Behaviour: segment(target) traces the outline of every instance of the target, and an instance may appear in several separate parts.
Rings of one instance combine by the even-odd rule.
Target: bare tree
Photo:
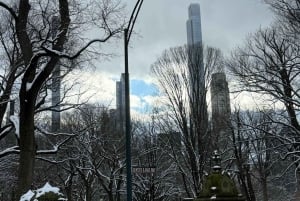
[[[133,196],[136,201],[142,200],[146,201],[157,200],[157,201],[164,200],[175,200],[179,199],[182,192],[179,185],[175,185],[179,182],[178,178],[180,175],[177,170],[176,165],[170,158],[169,155],[171,152],[169,148],[169,140],[174,139],[170,133],[159,133],[159,129],[158,129],[155,115],[152,114],[152,121],[135,121],[134,126],[134,137],[133,156],[134,160],[133,173]],[[178,135],[176,148],[180,149],[180,136]]]
[[[0,135],[0,142],[4,138],[10,133],[12,134],[12,126],[9,121],[5,121],[4,117],[8,107],[8,105],[16,95],[13,91],[13,88],[15,84],[16,79],[22,74],[22,63],[20,51],[17,41],[16,35],[13,29],[13,18],[9,14],[5,13],[1,13],[1,18],[6,20],[1,23],[0,27],[1,55],[1,69],[0,67],[1,75],[0,103],[0,120],[1,124]],[[0,157],[5,156],[11,153],[17,153],[17,150],[15,146],[9,150],[2,149],[0,153]],[[9,145],[12,146],[12,144]]]
[[[288,195],[293,193],[293,179],[291,178],[290,163],[291,160],[282,161],[282,154],[287,152],[286,142],[283,139],[282,126],[283,125],[273,121],[279,118],[276,109],[267,109],[251,111],[243,111],[240,109],[236,109],[232,116],[232,146],[234,153],[234,162],[238,172],[238,179],[243,192],[248,200],[282,200],[283,196],[285,200],[293,197]],[[281,192],[279,196],[277,190]]]
[[[299,46],[287,39],[279,26],[275,26],[264,30],[260,30],[249,38],[245,48],[240,48],[234,53],[232,58],[228,63],[229,69],[236,78],[238,78],[237,83],[247,91],[264,94],[268,94],[272,101],[277,102],[281,102],[286,108],[291,125],[295,129],[299,131],[300,127],[296,114],[300,105],[299,88],[299,75],[300,69],[298,64],[299,56]]]
[[[277,108],[276,112],[277,114],[276,118],[269,118],[269,121],[280,125],[281,135],[275,136],[285,145],[286,149],[279,149],[284,159],[292,159],[295,169],[295,175],[298,175],[299,161],[298,146],[300,130],[299,121],[297,117],[299,112],[300,100],[299,86],[300,81],[299,54],[300,47],[295,37],[286,33],[285,25],[277,24],[269,28],[261,29],[250,36],[245,46],[236,50],[227,64],[230,71],[236,79],[236,91],[245,91],[262,95],[265,101],[272,105],[276,104]],[[268,130],[263,131],[268,133]],[[296,176],[298,181],[299,176]],[[279,108],[284,108],[283,110]]]
[[[17,41],[22,57],[23,71],[23,75],[20,86],[19,95],[20,108],[19,119],[19,131],[17,131],[20,135],[19,145],[20,153],[19,178],[19,195],[23,193],[29,189],[32,182],[35,157],[37,152],[34,131],[34,120],[35,110],[38,100],[39,94],[46,81],[51,75],[60,58],[65,58],[71,60],[80,56],[82,52],[95,42],[105,42],[114,35],[122,30],[122,24],[116,24],[116,16],[111,10],[120,8],[112,2],[106,1],[102,1],[99,20],[100,24],[98,24],[102,34],[103,38],[90,41],[77,51],[67,51],[65,47],[70,31],[76,23],[72,23],[72,10],[81,4],[75,3],[70,4],[68,0],[60,0],[56,3],[55,1],[48,1],[44,3],[40,1],[19,0],[16,7],[12,7],[8,4],[1,1],[0,6],[10,14],[14,20],[13,24],[13,28],[16,34]],[[50,18],[55,15],[59,15],[59,26],[58,31],[53,40],[50,36]]]
[[[75,138],[75,142],[72,142],[71,146],[71,150],[75,150],[79,154],[75,157],[77,160],[70,159],[74,164],[75,169],[83,184],[84,194],[83,194],[86,200],[93,200],[97,193],[98,198],[104,198],[111,201],[121,201],[124,188],[124,172],[125,162],[124,145],[124,136],[123,136],[115,130],[115,123],[116,117],[110,114],[107,107],[99,105],[84,105],[70,115],[68,119],[72,119],[67,126],[72,132],[80,130],[80,134]],[[69,163],[63,165],[69,166],[68,169],[70,169]]]
[[[244,140],[245,138],[242,131],[243,129],[243,124],[241,118],[242,118],[238,111],[237,111],[235,115],[233,115],[234,122],[232,124],[232,138],[234,157],[236,166],[238,170],[238,180],[241,186],[242,190],[245,195],[247,200],[250,201],[255,201],[256,197],[250,171],[249,158],[249,152],[250,150],[248,141]]]
[[[278,16],[277,20],[284,26],[286,34],[293,36],[295,36],[295,34],[299,35],[300,21],[300,1],[298,0],[264,0],[270,7],[274,13]]]
[[[157,81],[163,96],[166,98],[164,103],[167,110],[164,111],[164,117],[161,122],[162,124],[161,128],[163,132],[167,132],[171,131],[180,132],[184,146],[183,151],[181,156],[175,154],[174,159],[177,163],[182,174],[183,182],[185,186],[186,195],[194,198],[201,187],[202,179],[210,154],[209,144],[211,139],[210,136],[210,130],[208,125],[208,121],[206,97],[207,90],[209,85],[211,72],[220,66],[221,60],[221,55],[219,50],[212,48],[205,48],[203,52],[202,46],[196,46],[192,48],[187,46],[180,46],[164,51],[161,57],[153,64],[152,69]]]

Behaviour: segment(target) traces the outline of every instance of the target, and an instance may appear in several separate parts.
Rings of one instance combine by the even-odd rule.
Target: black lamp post
[[[126,181],[127,185],[127,201],[132,201],[132,177],[131,166],[132,168],[131,161],[131,139],[130,112],[130,98],[129,93],[130,95],[129,86],[129,81],[128,60],[128,46],[129,42],[134,26],[136,20],[141,7],[143,2],[143,0],[138,0],[136,3],[134,8],[131,14],[131,16],[126,29],[124,29],[124,46],[125,68],[125,124],[126,146],[126,165],[127,177]]]

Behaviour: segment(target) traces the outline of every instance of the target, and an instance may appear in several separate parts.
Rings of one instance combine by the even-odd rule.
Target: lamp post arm
[[[138,0],[138,1],[135,6],[132,12],[127,28],[128,32],[127,37],[127,43],[129,43],[130,38],[135,24],[137,17],[139,13],[144,0]]]

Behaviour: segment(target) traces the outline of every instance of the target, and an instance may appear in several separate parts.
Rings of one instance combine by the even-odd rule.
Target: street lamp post
[[[132,168],[131,161],[131,134],[130,107],[130,98],[129,93],[130,95],[129,84],[129,80],[128,59],[128,46],[133,28],[139,12],[143,2],[143,0],[138,0],[136,3],[134,8],[131,14],[131,16],[126,29],[124,29],[124,46],[125,68],[125,124],[126,146],[126,168],[127,176],[126,174],[127,194],[127,201],[132,201],[132,177],[131,166]]]

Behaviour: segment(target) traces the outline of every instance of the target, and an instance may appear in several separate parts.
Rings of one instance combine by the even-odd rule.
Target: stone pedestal
[[[206,177],[203,186],[202,190],[200,192],[198,197],[193,200],[196,201],[209,201],[213,200],[218,201],[245,201],[245,199],[238,191],[234,182],[225,171],[221,172],[220,160],[221,162],[220,156],[216,150],[214,153],[213,159],[215,163],[213,167],[213,172]]]

